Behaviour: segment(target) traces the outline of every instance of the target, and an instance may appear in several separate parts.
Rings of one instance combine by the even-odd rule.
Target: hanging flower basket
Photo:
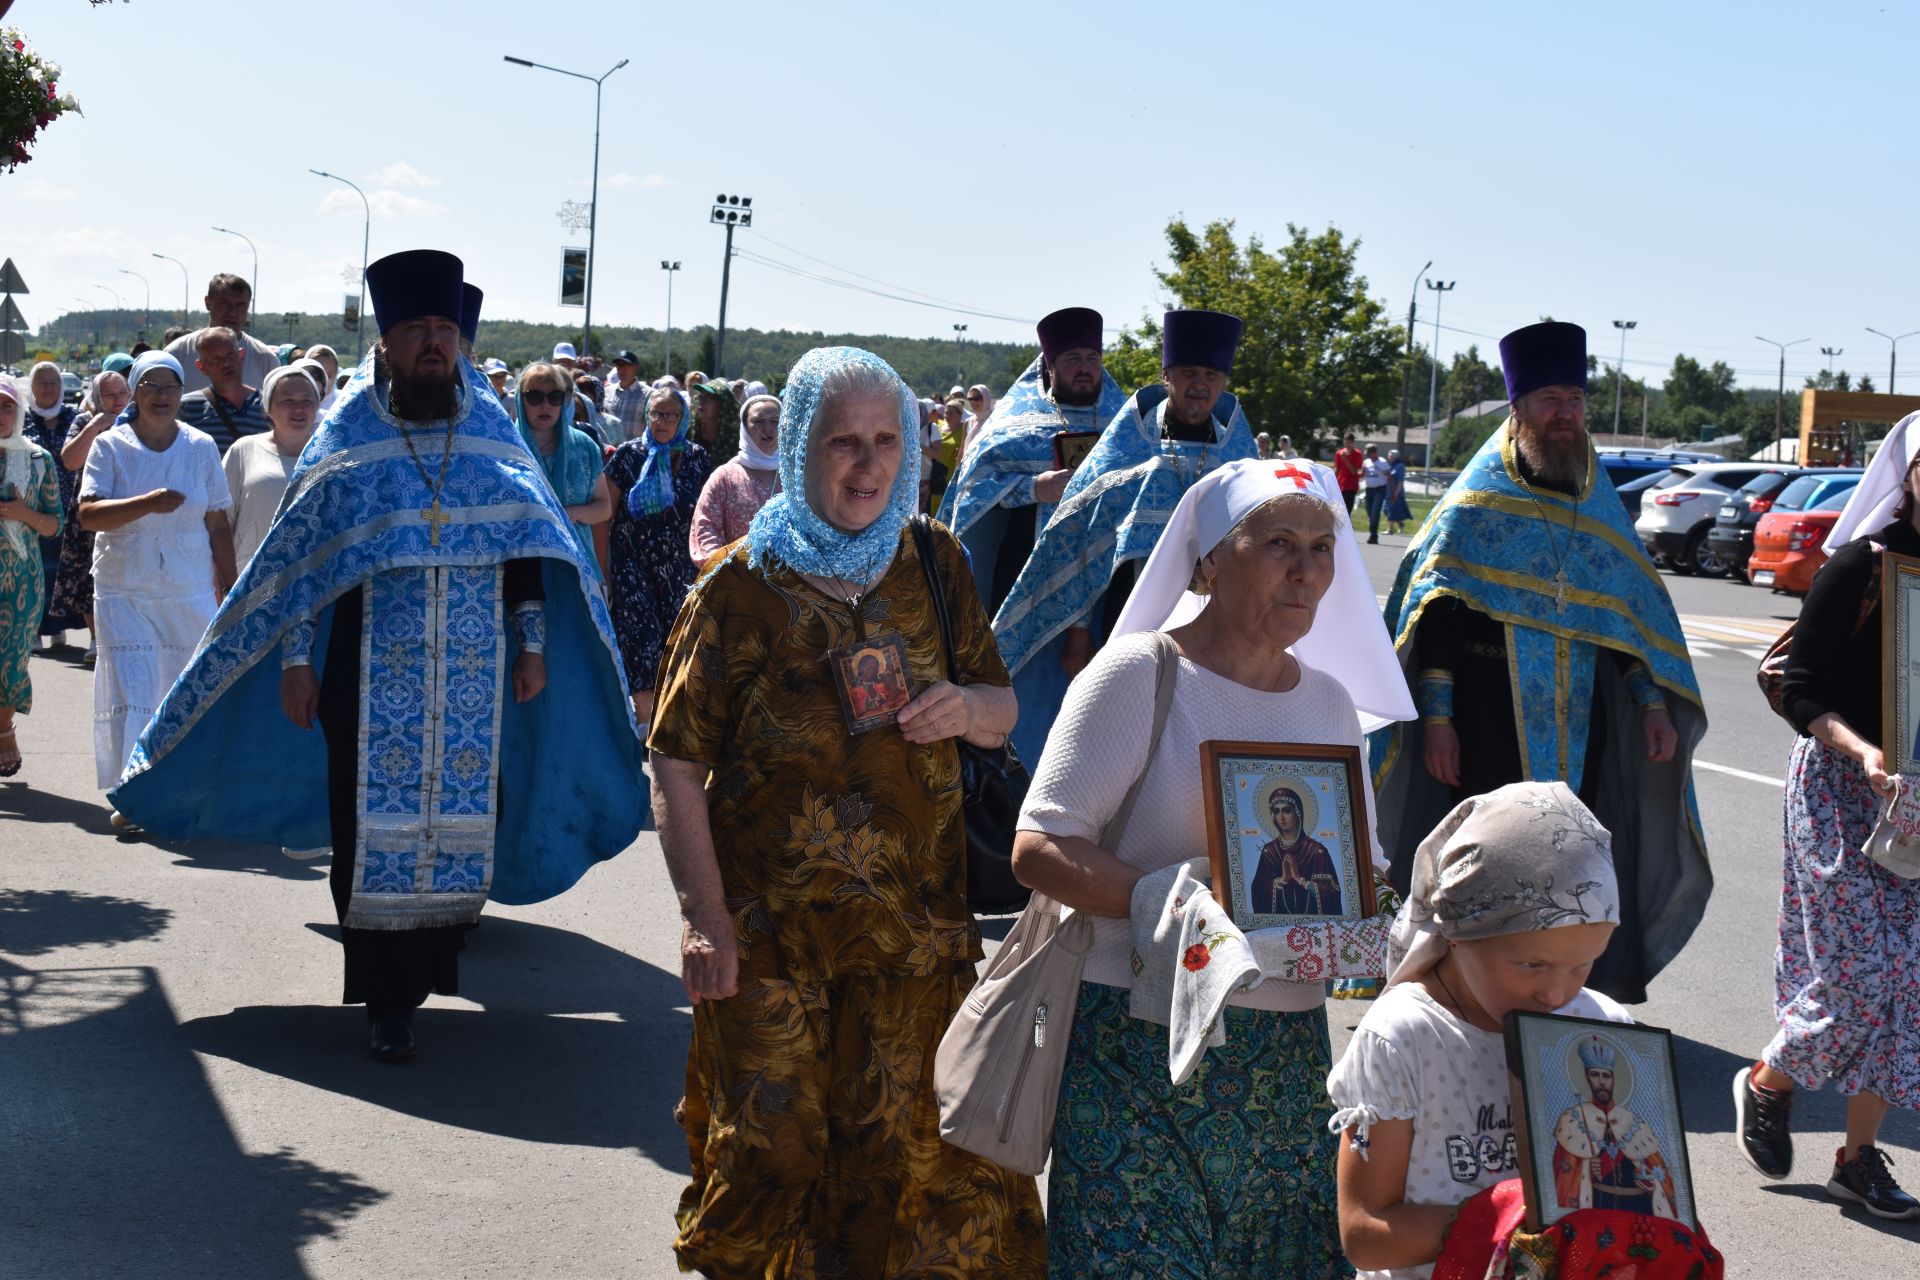
[[[80,111],[72,95],[58,93],[57,84],[61,69],[29,48],[18,29],[0,27],[0,170],[10,171],[32,159],[29,148],[41,130],[66,113]]]

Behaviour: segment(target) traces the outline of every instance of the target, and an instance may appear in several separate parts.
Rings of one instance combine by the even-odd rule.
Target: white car
[[[1763,472],[1794,469],[1789,463],[1730,462],[1677,465],[1643,494],[1634,530],[1655,562],[1667,564],[1679,573],[1717,577],[1724,576],[1730,567],[1706,538],[1723,500]]]

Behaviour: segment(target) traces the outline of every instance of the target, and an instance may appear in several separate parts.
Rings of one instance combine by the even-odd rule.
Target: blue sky
[[[234,227],[260,245],[259,306],[267,312],[334,308],[360,258],[361,206],[350,190],[307,173],[326,168],[358,181],[373,200],[372,255],[429,244],[462,254],[493,315],[578,324],[555,300],[560,245],[579,241],[554,216],[564,199],[586,200],[592,161],[592,85],[503,63],[505,53],[597,74],[630,57],[604,90],[596,320],[658,326],[667,318],[662,258],[679,259],[674,324],[711,323],[717,313],[723,234],[706,220],[716,192],[753,195],[756,225],[735,246],[795,268],[1013,318],[1086,303],[1120,326],[1161,305],[1153,275],[1167,218],[1237,218],[1240,230],[1278,241],[1289,222],[1357,234],[1370,291],[1401,317],[1420,264],[1449,281],[1441,354],[1548,314],[1584,323],[1609,363],[1618,350],[1611,319],[1634,318],[1627,370],[1659,377],[1677,351],[1730,362],[1748,385],[1771,385],[1776,354],[1754,337],[1813,340],[1788,352],[1789,381],[1823,366],[1823,344],[1884,388],[1888,343],[1864,331],[1920,329],[1912,235],[1916,188],[1910,58],[1920,43],[1920,6],[1831,0],[1824,4],[999,3],[678,5],[659,21],[640,3],[235,2],[18,0],[4,20],[57,62],[86,113],[50,127],[30,164],[0,179],[0,243],[34,291],[19,302],[33,324],[108,292],[138,306],[146,274],[156,310],[180,304],[181,272],[153,251],[185,261],[196,305],[213,270],[250,271],[247,246],[209,227]],[[1030,325],[875,297],[736,258],[728,312],[733,325],[940,336],[1029,339]],[[1907,389],[1920,391],[1920,337],[1905,343]],[[1421,341],[1433,337],[1424,289]]]

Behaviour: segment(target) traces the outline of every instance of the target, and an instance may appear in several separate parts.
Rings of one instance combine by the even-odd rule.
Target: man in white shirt
[[[204,302],[210,317],[208,329],[226,328],[239,335],[243,358],[242,381],[251,388],[262,385],[267,374],[281,364],[278,351],[245,332],[251,301],[251,287],[245,279],[229,273],[219,273],[210,280]],[[198,366],[198,343],[203,329],[176,338],[164,348],[168,354],[174,356],[186,373],[182,393],[189,393],[211,386],[209,378]]]

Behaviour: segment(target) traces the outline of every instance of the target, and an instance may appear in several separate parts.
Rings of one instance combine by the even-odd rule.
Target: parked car
[[[1754,478],[1721,504],[1707,538],[1709,545],[1735,574],[1743,575],[1752,549],[1754,528],[1763,516],[1774,510],[1799,511],[1815,504],[1830,493],[1849,491],[1858,484],[1863,468],[1821,467],[1766,473]]]
[[[1706,464],[1682,464],[1672,467],[1670,473],[1646,492],[1652,501],[1643,501],[1634,528],[1654,561],[1667,564],[1678,573],[1720,577],[1728,573],[1728,565],[1708,543],[1707,536],[1722,500],[1762,473],[1796,469],[1784,463],[1726,462]]]
[[[1826,562],[1825,542],[1852,493],[1852,488],[1829,493],[1813,506],[1797,511],[1775,510],[1762,516],[1754,531],[1753,547],[1747,568],[1748,580],[1755,585],[1794,595],[1804,595],[1821,565]]]
[[[1723,461],[1718,455],[1670,449],[1657,450],[1608,446],[1595,449],[1602,468],[1617,490],[1625,484],[1647,476],[1661,474],[1678,463],[1711,463]]]
[[[60,374],[63,388],[63,401],[68,404],[78,405],[83,398],[85,387],[84,381],[76,374],[64,371]]]
[[[1616,491],[1630,520],[1636,518],[1640,511],[1644,494],[1664,480],[1671,472],[1671,467],[1645,474],[1616,486]]]

